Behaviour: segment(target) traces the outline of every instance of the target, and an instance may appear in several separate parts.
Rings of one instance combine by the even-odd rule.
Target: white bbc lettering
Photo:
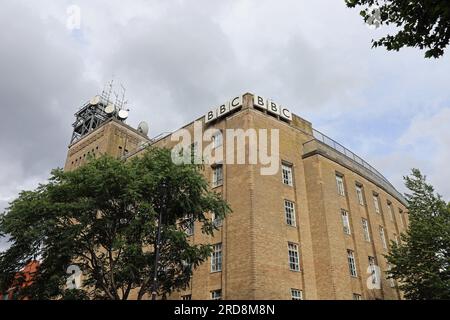
[[[221,105],[220,107],[214,110],[208,112],[205,116],[205,124],[206,124],[224,116],[232,111],[241,107],[243,103],[243,96],[239,96],[234,98],[230,101]]]
[[[214,111],[210,111],[206,114],[205,119],[205,123],[208,123],[216,119],[217,117],[216,110],[212,110]]]
[[[281,110],[280,117],[285,119],[289,121],[292,121],[293,117],[292,119],[292,114],[287,108],[283,107],[281,107]]]
[[[229,111],[232,111],[242,106],[243,104],[243,96],[238,96],[231,100],[229,104]]]
[[[268,101],[268,112],[276,115],[280,115],[280,106],[276,103],[273,101]]]
[[[229,104],[230,103],[226,103],[222,105],[216,110],[217,118],[219,118],[223,116],[229,112],[230,111]]]
[[[267,110],[267,100],[264,98],[260,96],[255,95],[254,98],[254,107],[259,108],[265,110]]]
[[[253,106],[258,109],[262,110],[266,110],[270,113],[278,116],[282,119],[289,121],[292,121],[293,119],[292,113],[286,108],[280,105],[273,101],[265,99],[263,96],[254,95],[254,99]],[[219,107],[214,110],[209,111],[205,116],[205,125],[217,119],[225,116],[231,112],[243,106],[243,95],[234,98],[228,102],[223,104]]]

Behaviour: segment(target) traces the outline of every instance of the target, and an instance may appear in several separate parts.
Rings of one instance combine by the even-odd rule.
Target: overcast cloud
[[[445,199],[450,201],[450,125],[450,61],[449,54],[438,60],[424,60],[423,52],[409,49],[396,53],[370,48],[370,38],[383,34],[383,30],[371,30],[363,24],[357,10],[347,9],[343,0],[227,1],[198,0],[194,1],[57,1],[43,0],[37,1],[7,0],[2,2],[0,13],[0,106],[1,110],[0,125],[0,210],[4,209],[20,190],[33,188],[45,180],[52,168],[63,166],[71,133],[74,112],[83,103],[102,90],[105,83],[113,77],[126,86],[131,113],[128,123],[134,127],[143,119],[150,123],[151,136],[176,129],[237,94],[250,91],[272,98],[313,123],[315,127],[344,144],[376,167],[404,192],[402,176],[407,175],[412,167],[421,168]],[[67,30],[67,7],[73,3],[81,8],[81,29]]]

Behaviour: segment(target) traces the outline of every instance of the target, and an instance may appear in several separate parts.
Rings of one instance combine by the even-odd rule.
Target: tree
[[[393,50],[397,51],[404,47],[417,47],[421,49],[426,49],[425,58],[438,58],[444,54],[444,50],[450,42],[450,1],[446,0],[416,0],[412,1],[402,0],[345,0],[348,7],[353,8],[360,6],[364,7],[360,13],[366,22],[375,22],[380,24],[391,25],[395,26],[399,31],[394,35],[387,35],[376,41],[372,41],[374,47],[383,46],[389,51]]]
[[[206,244],[195,245],[188,238],[186,228],[196,221],[202,232],[211,236],[217,228],[206,213],[211,213],[223,219],[231,210],[219,194],[211,192],[199,165],[173,165],[169,149],[151,149],[142,156],[125,162],[106,156],[90,160],[87,164],[72,172],[64,172],[60,169],[53,170],[48,183],[40,185],[35,191],[24,191],[12,203],[0,220],[0,234],[9,235],[11,246],[6,252],[0,254],[0,292],[10,287],[15,276],[29,260],[38,258],[41,262],[38,272],[34,275],[32,284],[20,293],[36,299],[128,299],[134,297],[141,299],[152,291],[158,224],[158,218],[161,212],[161,241],[157,288],[158,294],[164,297],[173,292],[188,287],[193,270],[208,258],[211,252],[210,246]],[[67,272],[68,266],[76,264],[83,272],[83,287],[66,291]]]
[[[426,182],[426,178],[415,168],[410,176],[405,178],[407,188],[411,190],[411,194],[406,194],[408,205],[410,224],[408,231],[402,235],[402,242],[398,245],[392,241],[391,253],[386,257],[392,267],[390,277],[399,281],[401,290],[405,293],[407,299],[421,300],[438,299],[450,299],[450,206],[445,203],[440,196],[435,194],[432,186]]]

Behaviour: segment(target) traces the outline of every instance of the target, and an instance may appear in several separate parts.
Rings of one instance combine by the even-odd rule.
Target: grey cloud
[[[70,126],[76,106],[90,90],[91,84],[83,78],[84,63],[74,46],[70,45],[66,31],[55,21],[50,19],[44,23],[31,9],[20,2],[14,4],[4,3],[0,12],[0,37],[2,44],[0,55],[0,69],[2,73],[0,79],[1,112],[0,125],[2,132],[0,140],[3,155],[0,161],[0,198],[4,199],[13,196],[17,190],[17,186],[31,187],[30,182],[47,176],[51,168],[63,165],[66,147],[70,136]]]

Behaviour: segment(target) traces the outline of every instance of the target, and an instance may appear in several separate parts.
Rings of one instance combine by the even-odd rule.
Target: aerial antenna
[[[114,91],[115,100],[114,104],[117,108],[118,106],[119,111],[121,109],[119,105],[119,95],[118,93]]]
[[[110,103],[110,99],[113,89],[113,87],[114,79],[112,79],[109,84],[109,91],[108,91],[106,99],[107,99],[106,104]]]
[[[125,104],[126,104],[125,99],[126,89],[121,83],[120,85],[122,90],[122,94],[121,98],[119,102],[119,107],[120,109],[124,108]]]

